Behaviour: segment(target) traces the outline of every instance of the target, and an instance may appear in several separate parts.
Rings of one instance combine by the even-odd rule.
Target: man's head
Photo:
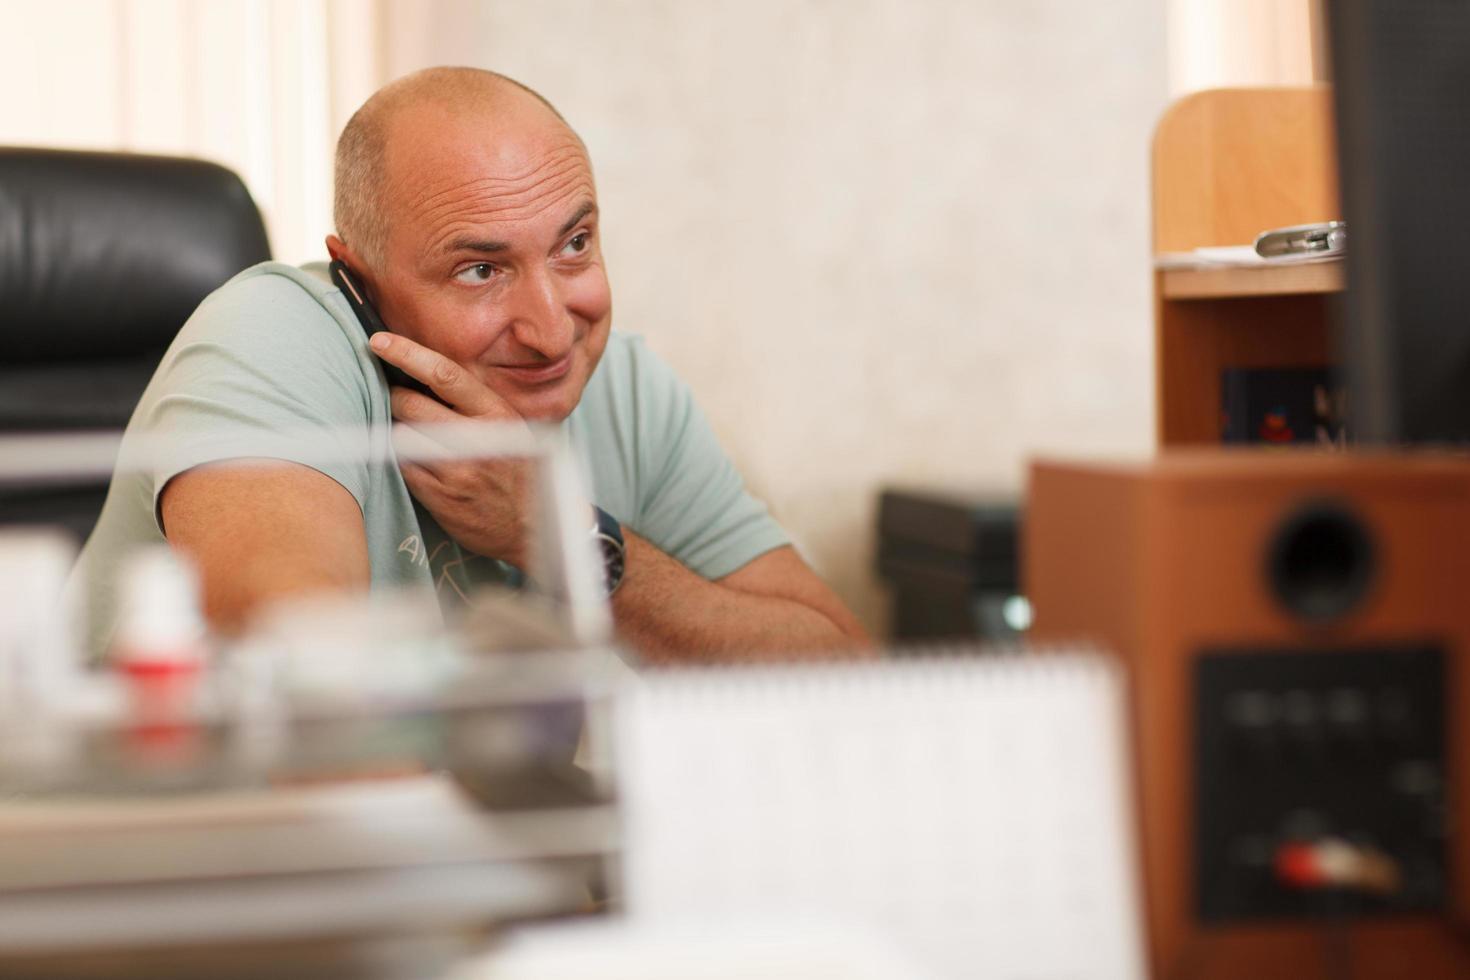
[[[399,79],[374,94],[348,122],[337,147],[335,219],[340,236],[327,238],[328,250],[363,277],[388,327],[464,365],[526,418],[560,420],[573,410],[605,347],[611,322],[611,300],[600,249],[595,186],[585,146],[550,104],[529,89],[493,72],[464,68],[433,68]]]

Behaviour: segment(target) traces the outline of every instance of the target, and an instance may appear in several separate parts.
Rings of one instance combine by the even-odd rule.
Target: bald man
[[[623,546],[622,570],[608,579],[615,622],[626,641],[659,657],[704,657],[852,647],[865,641],[856,619],[804,563],[762,505],[748,494],[684,385],[636,338],[611,331],[611,295],[600,249],[597,195],[585,146],[548,102],[516,82],[483,70],[441,67],[405,77],[377,92],[350,120],[337,145],[335,211],[338,233],[325,240],[331,257],[352,272],[390,330],[369,338],[324,267],[266,263],[242,273],[203,302],[168,350],[127,430],[162,435],[172,448],[166,464],[127,472],[128,442],[97,528],[84,550],[81,571],[94,579],[91,646],[106,649],[117,617],[109,574],[130,547],[164,539],[196,560],[203,573],[206,609],[214,623],[229,628],[275,597],[327,590],[425,586],[451,607],[480,583],[514,581],[525,564],[529,517],[527,463],[502,460],[427,467],[312,460],[281,450],[278,433],[305,427],[384,434],[391,421],[415,424],[475,419],[559,425],[591,475],[590,529]],[[396,366],[425,390],[387,384],[383,365]],[[211,465],[262,458],[287,459],[276,467]]]

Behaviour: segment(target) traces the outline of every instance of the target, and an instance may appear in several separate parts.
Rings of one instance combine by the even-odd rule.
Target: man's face
[[[611,298],[600,249],[597,204],[591,169],[584,148],[569,130],[535,104],[499,114],[483,122],[430,105],[407,110],[392,121],[386,162],[388,231],[383,266],[375,277],[379,310],[389,328],[448,357],[471,371],[526,419],[561,421],[574,409],[607,344],[611,320]]]

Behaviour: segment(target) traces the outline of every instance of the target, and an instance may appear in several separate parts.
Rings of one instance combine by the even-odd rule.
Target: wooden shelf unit
[[[1330,91],[1326,85],[1302,88],[1224,89],[1194,93],[1172,104],[1160,121],[1153,142],[1153,246],[1155,254],[1248,243],[1263,230],[1340,218]],[[1343,288],[1342,262],[1267,267],[1154,270],[1157,436],[1160,448],[1218,444],[1221,436],[1221,373],[1225,368],[1316,367],[1331,365],[1328,310],[1332,295]]]
[[[1313,263],[1254,267],[1233,267],[1160,270],[1162,298],[1172,300],[1222,299],[1339,292],[1344,285],[1344,263],[1340,260]]]

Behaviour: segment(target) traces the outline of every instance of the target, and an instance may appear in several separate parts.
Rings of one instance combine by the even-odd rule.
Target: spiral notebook
[[[628,695],[622,716],[626,835],[625,887],[630,921],[644,926],[705,925],[716,935],[725,923],[767,922],[797,931],[809,921],[888,941],[923,977],[1134,978],[1145,975],[1120,672],[1106,660],[1089,654],[987,655],[952,650],[943,655],[860,664],[654,672]]]

